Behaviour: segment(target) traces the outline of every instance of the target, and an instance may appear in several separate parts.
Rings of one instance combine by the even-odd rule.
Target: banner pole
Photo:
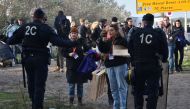
[[[187,12],[185,12],[184,22],[185,20],[184,24],[185,32],[185,37],[187,37]]]

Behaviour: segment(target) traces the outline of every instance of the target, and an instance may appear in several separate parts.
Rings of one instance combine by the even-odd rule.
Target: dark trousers
[[[58,47],[57,58],[57,66],[62,69],[63,69],[64,65],[64,59],[62,54],[62,50],[63,48],[62,47]]]
[[[184,55],[184,47],[182,46],[178,43],[176,43],[176,46],[174,54],[175,52],[175,68],[177,69],[182,66]],[[179,50],[180,58],[178,58],[178,57],[178,52]]]
[[[46,58],[43,56],[27,56],[25,59],[24,64],[25,62],[25,68],[27,73],[28,87],[29,96],[32,102],[32,109],[43,109],[43,104],[45,89],[45,84],[47,79],[48,73],[48,69],[47,58]]]
[[[148,95],[146,109],[156,109],[157,105],[157,103],[159,92],[159,81],[161,73],[161,71],[160,67],[155,65],[156,66],[149,64],[150,65],[143,63],[145,64],[136,64],[134,69],[135,77],[134,94],[135,109],[143,109],[144,99],[143,97],[145,93],[145,89],[148,91],[147,94]],[[145,84],[146,84],[146,88],[145,88]]]

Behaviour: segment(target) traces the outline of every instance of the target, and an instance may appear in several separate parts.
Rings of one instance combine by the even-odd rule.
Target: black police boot
[[[180,68],[178,67],[176,67],[176,72],[180,72]]]
[[[70,97],[69,100],[69,104],[72,105],[73,105],[74,101],[74,97]]]
[[[181,65],[179,67],[180,72],[181,71],[183,71],[183,69]]]
[[[82,97],[78,97],[78,105],[81,106],[83,105],[82,101]]]
[[[108,101],[109,105],[113,105],[114,101],[112,95],[110,94],[108,94]]]
[[[34,109],[44,109],[41,107],[37,108],[31,108]]]
[[[44,109],[43,106],[37,106],[33,104],[32,105],[32,109]]]
[[[108,99],[108,102],[110,106],[113,105],[114,101],[113,99]]]

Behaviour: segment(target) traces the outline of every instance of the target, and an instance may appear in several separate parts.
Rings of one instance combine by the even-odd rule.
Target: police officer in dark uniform
[[[154,17],[152,14],[148,14],[144,15],[142,20],[145,27],[141,28],[136,27],[132,29],[131,29],[128,35],[129,35],[127,40],[128,42],[129,52],[131,56],[132,60],[132,64],[134,67],[134,78],[133,82],[134,88],[134,95],[135,109],[143,109],[144,100],[143,97],[145,87],[145,83],[148,91],[148,95],[146,108],[149,109],[156,109],[157,105],[157,102],[159,94],[159,80],[161,76],[161,68],[159,62],[160,56],[161,58],[163,63],[167,62],[168,54],[168,49],[167,44],[166,37],[163,31],[159,29],[153,29]]]
[[[45,89],[45,84],[47,79],[48,73],[48,65],[49,61],[48,61],[50,56],[49,54],[49,50],[47,47],[48,43],[50,42],[54,45],[65,47],[71,47],[79,45],[79,44],[83,42],[72,42],[64,40],[61,37],[57,36],[57,35],[51,27],[44,23],[45,15],[45,14],[42,9],[38,8],[39,9],[36,9],[33,15],[33,22],[22,26],[16,31],[10,39],[8,39],[7,43],[12,45],[13,44],[22,43],[23,51],[23,63],[25,67],[27,74],[28,86],[29,96],[32,102],[32,109],[43,109],[43,104]]]

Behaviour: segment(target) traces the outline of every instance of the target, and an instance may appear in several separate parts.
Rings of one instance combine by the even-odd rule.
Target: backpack
[[[11,49],[7,44],[2,41],[0,41],[0,62],[10,59],[13,59],[14,57],[14,56]]]

